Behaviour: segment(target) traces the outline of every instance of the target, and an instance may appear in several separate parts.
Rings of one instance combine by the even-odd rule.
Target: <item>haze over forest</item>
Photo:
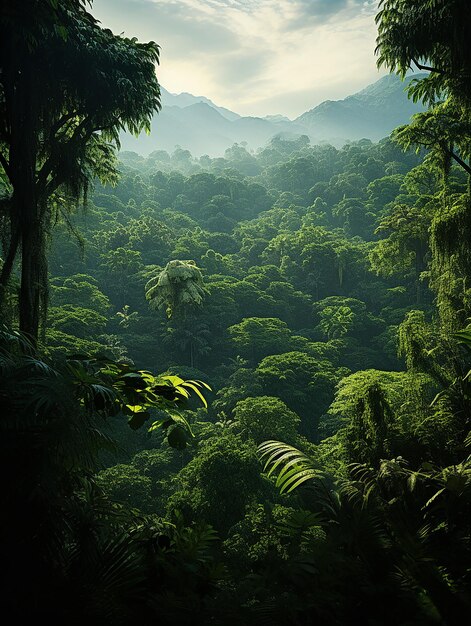
[[[294,139],[304,135],[308,136],[312,143],[329,143],[339,148],[347,142],[365,138],[375,141],[387,136],[399,125],[407,123],[413,114],[423,111],[425,107],[408,99],[406,92],[407,85],[414,80],[423,78],[425,74],[410,75],[404,83],[395,75],[385,76],[358,92],[339,101],[327,100],[292,120],[282,115],[270,115],[262,117],[244,117],[223,107],[219,107],[206,97],[196,97],[189,93],[171,94],[161,86],[163,108],[153,119],[152,130],[149,135],[141,134],[137,139],[128,133],[121,136],[122,150],[134,151],[145,156],[156,150],[165,150],[171,152],[178,146],[189,151],[196,156],[220,156],[234,143],[242,144],[252,151],[265,147],[271,138],[278,136],[285,139]]]

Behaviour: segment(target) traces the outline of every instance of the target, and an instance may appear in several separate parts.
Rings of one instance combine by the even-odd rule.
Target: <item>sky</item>
[[[374,18],[378,0],[93,0],[92,12],[102,26],[130,37],[136,36],[141,41],[155,40],[161,47],[160,65],[157,69],[157,76],[162,86],[172,93],[186,92],[209,98],[216,104],[230,109],[242,115],[259,116],[281,114],[294,118],[325,100],[341,99],[371,84],[386,72],[378,72],[374,53],[376,33]]]

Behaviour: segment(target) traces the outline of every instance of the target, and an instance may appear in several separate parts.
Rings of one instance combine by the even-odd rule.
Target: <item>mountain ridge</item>
[[[413,114],[423,110],[423,106],[408,99],[405,90],[409,81],[426,75],[422,73],[408,76],[403,83],[398,76],[392,74],[383,77],[359,91],[340,100],[326,100],[292,120],[282,115],[252,116],[242,116],[224,107],[220,107],[204,96],[195,96],[189,93],[173,94],[161,86],[163,110],[154,118],[151,135],[141,135],[136,138],[124,132],[121,137],[122,149],[137,152],[145,156],[158,149],[171,152],[177,147],[190,150],[193,155],[222,156],[225,150],[235,143],[246,143],[248,150],[255,150],[264,146],[273,136],[296,137],[306,135],[314,142],[328,142],[339,147],[350,141],[366,138],[376,141],[388,135],[397,126],[407,123]]]
[[[179,94],[175,94],[170,92],[161,86],[160,88],[161,92],[161,98],[163,106],[177,106],[180,108],[185,108],[197,103],[202,102],[210,106],[219,112],[222,116],[231,121],[238,119],[242,116],[224,107],[218,106],[211,100],[203,96],[195,96],[192,94],[187,92],[183,92]]]
[[[318,133],[321,128],[324,135],[337,135],[346,139],[354,140],[364,137],[374,140],[378,140],[387,135],[396,127],[407,122],[414,113],[424,110],[423,106],[408,99],[405,91],[411,80],[425,76],[425,72],[408,76],[403,82],[395,75],[391,74],[383,77],[358,92],[340,100],[327,100],[299,116],[293,121],[307,127],[310,135]],[[352,129],[352,121],[356,122]]]

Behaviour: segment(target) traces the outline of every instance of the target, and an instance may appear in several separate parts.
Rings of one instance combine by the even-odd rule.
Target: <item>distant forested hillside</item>
[[[63,315],[57,316],[64,303],[62,282],[74,276],[95,285],[110,305],[98,333],[92,333],[83,326],[82,341],[99,340],[100,334],[110,332],[134,362],[146,367],[191,366],[201,370],[218,391],[220,375],[224,383],[231,359],[250,356],[237,342],[239,325],[253,319],[255,324],[274,324],[285,339],[279,346],[258,338],[255,325],[252,340],[262,344],[248,360],[249,370],[257,367],[263,358],[285,351],[332,359],[331,367],[397,367],[394,333],[406,310],[431,301],[422,276],[427,257],[426,228],[418,235],[423,244],[420,258],[414,259],[415,241],[405,241],[396,249],[396,231],[388,216],[394,201],[413,207],[419,196],[416,178],[423,175],[419,157],[404,154],[387,139],[376,145],[366,140],[337,149],[331,146],[311,146],[305,138],[289,141],[277,139],[255,156],[236,144],[221,158],[193,158],[188,151],[154,152],[146,159],[134,153],[122,152],[122,179],[116,188],[98,186],[84,215],[74,218],[86,242],[82,260],[74,238],[64,226],[51,251],[52,286],[49,336],[58,343],[69,327]],[[207,292],[201,310],[188,312],[183,321],[185,328],[173,327],[174,321],[148,308],[144,287],[150,276],[173,259],[192,259],[201,270]],[[134,316],[128,328],[117,315],[125,306]],[[437,181],[432,179],[426,181],[432,194]],[[201,338],[190,334],[200,324]],[[333,314],[329,322],[324,306]],[[414,220],[413,208],[406,220]]]
[[[326,101],[295,119],[294,122],[307,127],[310,136],[314,137],[318,140],[327,140],[337,145],[348,140],[358,140],[364,137],[376,141],[390,134],[393,129],[408,122],[412,115],[424,110],[424,106],[420,103],[415,103],[406,96],[406,88],[412,81],[419,80],[425,77],[424,72],[409,76],[402,82],[396,75],[388,75],[383,77],[376,82],[357,93],[339,101]]]

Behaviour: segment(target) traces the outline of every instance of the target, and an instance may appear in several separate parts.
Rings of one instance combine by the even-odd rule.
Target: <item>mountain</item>
[[[327,140],[337,143],[364,138],[368,138],[375,141],[387,136],[396,127],[407,122],[413,114],[424,110],[423,106],[408,99],[405,90],[407,86],[413,78],[421,78],[427,74],[420,73],[407,77],[403,83],[396,75],[387,75],[357,93],[339,101],[326,101],[298,117],[295,122],[306,127],[310,136],[319,139]]]
[[[213,156],[223,155],[225,150],[233,144],[246,142],[248,149],[256,149],[263,146],[276,134],[288,138],[308,134],[312,142],[327,141],[339,147],[349,140],[368,138],[375,141],[387,136],[397,126],[408,122],[411,115],[422,110],[422,106],[409,100],[404,89],[413,77],[425,77],[425,73],[408,77],[404,83],[395,75],[385,76],[357,93],[342,100],[324,102],[301,115],[293,121],[282,115],[271,115],[263,117],[243,117],[223,107],[219,107],[207,98],[186,93],[173,94],[161,87],[163,110],[154,118],[150,135],[141,134],[138,139],[124,132],[121,137],[122,149],[146,155],[157,149],[173,152],[176,146],[189,150],[195,156],[206,154]]]
[[[125,132],[121,136],[122,150],[133,151],[146,156],[155,150],[165,150],[172,153],[176,146],[189,150],[195,156],[206,154],[213,156],[223,155],[225,150],[235,143],[246,142],[249,149],[256,149],[264,145],[275,135],[297,136],[306,132],[304,128],[299,127],[291,121],[271,121],[256,117],[242,117],[238,116],[231,120],[220,112],[220,108],[200,100],[186,106],[182,106],[183,101],[191,102],[191,99],[181,99],[178,105],[169,106],[164,104],[160,113],[154,117],[151,135],[142,134],[137,138]]]
[[[175,106],[180,108],[184,108],[201,102],[206,104],[218,111],[222,116],[231,121],[238,119],[242,116],[226,108],[217,106],[209,99],[203,96],[195,96],[189,93],[184,92],[179,94],[173,94],[161,86],[161,99],[163,107],[170,106]]]

